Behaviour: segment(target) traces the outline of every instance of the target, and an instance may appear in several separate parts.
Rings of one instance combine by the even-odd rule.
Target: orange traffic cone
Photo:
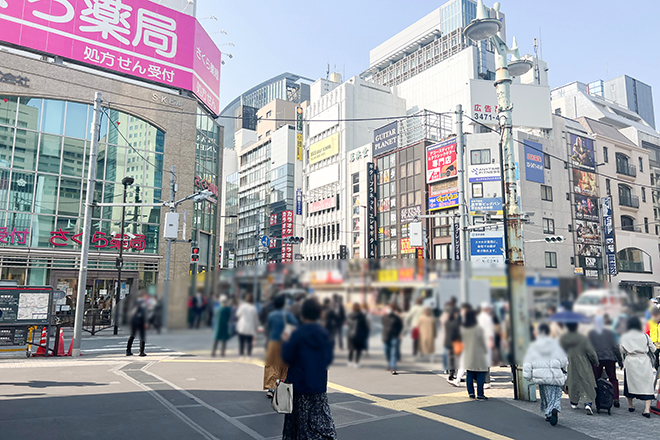
[[[65,356],[64,348],[63,329],[60,328],[59,336],[58,347],[57,356]]]
[[[42,331],[42,333],[41,337],[37,351],[33,356],[36,357],[42,357],[46,356],[46,349],[47,331],[45,326]]]
[[[72,338],[70,346],[68,351],[66,355],[67,356],[72,356],[73,341],[74,339],[72,335]]]

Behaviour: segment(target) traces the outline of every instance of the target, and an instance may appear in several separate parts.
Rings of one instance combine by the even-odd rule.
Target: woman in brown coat
[[[437,336],[437,320],[433,315],[433,311],[429,306],[423,309],[422,316],[418,319],[419,339],[419,348],[422,355],[430,355],[430,361],[433,362],[433,356],[435,352],[435,340]]]

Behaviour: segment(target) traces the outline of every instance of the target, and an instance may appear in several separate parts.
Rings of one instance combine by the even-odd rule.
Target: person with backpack
[[[128,340],[126,352],[126,356],[132,356],[132,346],[136,335],[139,331],[140,341],[140,347],[139,356],[143,357],[146,356],[145,350],[146,340],[145,336],[148,319],[148,307],[147,303],[149,298],[145,291],[142,296],[136,300],[129,314],[131,325],[131,334]]]
[[[619,385],[616,374],[616,363],[623,368],[623,361],[615,335],[611,330],[604,328],[603,318],[597,315],[594,319],[594,328],[589,332],[588,337],[596,352],[598,359],[598,365],[592,367],[597,385],[602,376],[604,368],[607,375],[613,391],[613,398],[612,405],[617,408],[620,407],[619,398]],[[597,400],[600,400],[598,390],[608,388],[597,386]],[[609,406],[604,408],[597,403],[597,408],[609,410]]]
[[[593,415],[593,410],[592,406],[596,396],[596,384],[593,373],[593,366],[598,365],[598,357],[591,343],[587,337],[577,332],[578,328],[578,323],[572,322],[565,324],[568,332],[561,337],[560,344],[563,349],[567,354],[569,363],[568,368],[568,372],[566,384],[568,388],[571,408],[577,409],[581,397],[587,398],[584,407],[587,415]]]
[[[523,364],[523,377],[527,380],[531,381],[538,386],[541,403],[541,410],[544,414],[546,420],[554,427],[557,423],[561,407],[562,387],[567,379],[563,370],[568,366],[568,357],[555,338],[550,337],[551,330],[547,324],[541,324],[538,329],[538,337],[530,346],[526,352]]]

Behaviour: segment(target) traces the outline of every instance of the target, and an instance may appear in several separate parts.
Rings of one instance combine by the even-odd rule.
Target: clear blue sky
[[[236,47],[220,46],[223,51],[233,55],[222,68],[221,89],[221,108],[250,87],[285,71],[316,79],[325,76],[326,64],[330,62],[331,70],[343,71],[346,78],[356,75],[368,68],[370,50],[443,4],[445,0],[433,1],[425,0],[403,1],[334,0],[330,2],[289,0],[220,1],[216,0],[199,0],[197,16],[201,18],[214,14],[219,20],[200,20],[209,33],[225,29],[229,35],[218,34],[212,35],[217,44],[233,42]],[[534,37],[538,37],[541,28],[543,57],[548,62],[550,83],[554,87],[578,80],[584,82],[627,74],[652,86],[656,94],[654,103],[656,120],[660,121],[660,59],[654,49],[658,35],[657,8],[650,0],[601,1],[583,0],[502,0],[502,11],[507,15],[507,36],[516,36],[522,53],[532,53]],[[485,1],[486,5],[492,6],[493,1]]]

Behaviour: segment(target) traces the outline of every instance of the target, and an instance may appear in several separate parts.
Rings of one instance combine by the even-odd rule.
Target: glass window
[[[34,212],[41,214],[55,214],[58,195],[58,182],[59,180],[57,176],[53,176],[41,174],[37,176],[37,182],[35,190],[35,195]]]
[[[42,99],[38,98],[32,98],[22,97],[19,101],[17,126],[20,128],[25,128],[38,131],[42,106]]]
[[[416,191],[415,194],[415,204],[417,205],[421,205],[422,203],[422,195],[421,191]]]
[[[410,192],[409,194],[408,192],[408,206],[413,206],[415,203],[415,194],[414,192]]]
[[[59,201],[58,214],[62,215],[75,216],[79,216],[79,211],[81,199],[81,179],[62,178],[59,193]]]
[[[18,105],[16,97],[0,97],[0,124],[4,125],[13,126],[15,125],[16,119],[17,105]]]
[[[409,180],[411,176],[414,176],[414,166],[413,162],[411,162],[407,164],[407,176],[409,176]]]
[[[422,166],[420,158],[414,161],[414,169],[415,175],[421,175],[422,171]]]
[[[472,197],[475,198],[482,198],[483,196],[483,183],[472,183]]]
[[[72,102],[68,102],[66,108],[65,133],[64,131],[65,136],[74,137],[84,139],[86,136],[86,132],[90,130],[91,124],[87,124],[87,118],[88,106],[84,104]]]
[[[39,136],[37,132],[32,132],[24,130],[17,130],[14,151],[13,168],[34,171],[36,166],[37,150]]]
[[[106,144],[98,144],[97,161],[97,166],[96,179],[100,180],[104,180],[105,173],[106,151],[107,147]],[[86,144],[85,149],[86,154],[85,159],[85,171],[83,175],[84,179],[88,177],[89,148]]]
[[[107,149],[106,158],[107,163],[106,170],[106,179],[104,180],[119,182],[127,175],[125,164],[126,164],[126,149],[112,145],[109,145]]]
[[[396,153],[394,153],[390,155],[390,165],[391,167],[395,167],[396,165]]]
[[[35,247],[48,248],[53,246],[50,244],[51,232],[56,230],[55,225],[55,216],[35,215],[32,218],[32,227],[30,241],[30,246]]]
[[[547,169],[551,169],[551,156],[546,153],[544,153],[544,168]]]
[[[556,252],[545,252],[545,267],[548,268],[557,268],[557,256]]]
[[[34,174],[30,173],[15,172],[12,173],[11,186],[11,190],[9,198],[9,210],[14,211],[21,211],[32,212],[32,202],[34,190]]]
[[[390,168],[390,156],[388,155],[383,158],[383,164],[381,169],[386,169]]]
[[[59,174],[60,170],[60,159],[62,156],[61,150],[62,142],[62,137],[42,133],[40,143],[39,158],[38,171],[51,173],[55,174]]]
[[[396,182],[391,182],[390,185],[390,195],[396,195]]]
[[[543,218],[543,232],[546,234],[554,234],[555,230],[554,219],[547,218]]]
[[[471,158],[471,165],[486,164],[491,164],[490,149],[482,149],[480,150],[473,150],[470,152]]]
[[[545,201],[552,201],[553,199],[552,191],[552,187],[545,185],[541,185],[541,199]]]
[[[61,135],[63,131],[64,121],[64,115],[65,101],[44,99],[44,107],[41,129],[44,132]]]
[[[11,165],[12,154],[14,135],[15,130],[11,128],[0,126],[0,167],[4,167],[9,168]]]

